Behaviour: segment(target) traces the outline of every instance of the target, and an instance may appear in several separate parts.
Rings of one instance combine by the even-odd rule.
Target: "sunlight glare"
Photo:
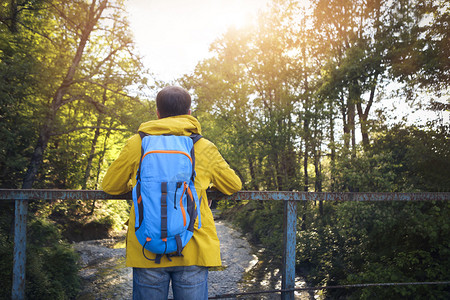
[[[269,0],[193,0],[189,1],[175,0],[158,1],[154,0],[129,0],[127,4],[131,29],[133,33],[139,53],[144,56],[144,65],[160,79],[170,81],[184,74],[192,72],[199,61],[208,56],[209,45],[223,34],[231,26],[238,28],[243,26],[257,16],[258,11],[264,8]]]

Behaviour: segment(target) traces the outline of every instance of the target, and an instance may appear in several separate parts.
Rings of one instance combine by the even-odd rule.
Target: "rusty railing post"
[[[13,267],[12,294],[12,300],[21,300],[25,299],[25,281],[26,259],[26,230],[27,220],[28,200],[22,200],[16,199],[15,202],[14,240]]]
[[[283,230],[283,250],[282,273],[282,289],[295,289],[295,261],[296,239],[297,217],[297,201],[284,200],[284,205]],[[284,300],[294,300],[294,291],[289,291],[287,292],[282,292],[281,297]]]

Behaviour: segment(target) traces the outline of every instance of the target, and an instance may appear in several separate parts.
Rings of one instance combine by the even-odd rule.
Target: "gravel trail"
[[[73,246],[80,255],[80,262],[81,268],[80,273],[83,289],[77,300],[110,299],[131,299],[132,291],[132,269],[125,267],[125,248],[114,249],[109,247],[117,241],[109,238],[103,240],[87,241],[76,243]],[[210,269],[208,281],[209,289],[209,296],[213,296],[221,294],[235,293],[241,291],[240,281],[245,271],[255,263],[256,256],[251,254],[251,248],[249,244],[241,234],[224,221],[218,219],[216,226],[221,245],[222,267]]]

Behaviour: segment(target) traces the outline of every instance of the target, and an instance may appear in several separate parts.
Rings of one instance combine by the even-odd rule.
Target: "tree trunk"
[[[307,192],[308,190],[309,183],[308,166],[308,152],[309,150],[307,146],[307,144],[305,141],[305,145],[303,161],[304,177],[304,191]]]
[[[10,5],[10,20],[9,29],[11,33],[17,33],[18,31],[17,27],[18,9],[17,1],[15,0],[11,0]]]
[[[315,125],[315,129],[316,135],[315,133],[314,154],[314,159],[315,181],[315,192],[322,192],[322,184],[321,163],[321,150],[320,148],[322,137],[317,127],[317,122]],[[322,217],[323,214],[323,201],[319,199],[319,212]]]
[[[92,168],[92,163],[93,159],[95,156],[95,151],[98,139],[100,135],[100,127],[102,122],[101,117],[100,115],[97,121],[97,127],[95,130],[93,140],[92,138],[91,150],[88,158],[84,176],[82,184],[82,190],[85,190],[87,187],[87,181],[89,180],[91,168]]]
[[[101,170],[102,163],[106,153],[107,146],[107,142],[111,133],[111,129],[108,129],[105,136],[103,143],[102,151],[99,154],[98,162],[97,167],[96,181],[95,182],[94,189],[97,190],[99,185],[100,174]],[[96,200],[93,200],[90,212],[89,213],[91,216],[94,212],[96,204]],[[112,128],[114,123],[114,122],[115,121],[111,120],[109,127]]]
[[[342,102],[341,110],[343,125],[343,130],[344,136],[343,134],[344,144],[344,153],[350,150],[350,127],[348,121],[348,105],[346,105],[343,103]]]
[[[369,113],[374,100],[375,92],[377,84],[378,73],[375,73],[370,92],[369,100],[365,109],[363,113],[362,105],[361,101],[357,101],[357,110],[361,125],[361,130],[363,146],[364,150],[368,150],[368,148],[370,144],[368,130],[369,132],[368,124],[367,122]]]
[[[273,162],[275,163],[274,172],[275,174],[276,190],[281,191],[283,190],[282,169],[282,163],[279,158],[281,157],[278,154],[279,149],[276,149],[274,154],[274,158]]]
[[[254,190],[258,190],[258,186],[257,183],[255,167],[254,162],[254,158],[253,156],[249,156],[248,160],[249,162],[249,168],[251,179],[251,185]]]
[[[92,168],[92,163],[93,159],[95,156],[95,150],[99,136],[100,136],[100,128],[103,121],[104,116],[103,118],[102,112],[99,112],[99,115],[97,119],[97,123],[96,127],[97,127],[94,133],[94,137],[92,141],[92,144],[90,154],[88,158],[85,173],[82,184],[82,188],[83,190],[87,188],[87,181],[89,180],[91,168]],[[105,87],[103,91],[102,98],[102,104],[105,105],[107,98],[106,94],[107,92],[107,83],[105,83]],[[111,69],[109,68],[108,72]]]
[[[309,148],[308,146],[310,142],[309,139],[309,119],[308,121],[309,115],[307,118],[305,113],[304,125],[305,137],[304,157],[303,158],[304,180],[304,192],[308,192],[309,186],[308,164],[308,156]],[[301,230],[306,230],[306,217],[307,205],[307,201],[304,201],[303,206],[302,221]]]
[[[350,131],[351,135],[352,157],[356,157],[356,126],[355,122],[356,112],[356,104],[361,102],[361,91],[358,82],[354,81],[356,82],[352,82],[349,88],[348,99],[348,124]]]
[[[310,142],[309,114],[305,111],[304,123],[303,126],[305,142],[304,146],[303,161],[304,181],[304,191],[307,192],[309,188],[309,181],[308,166],[309,150],[310,152],[309,145],[311,141]]]
[[[359,116],[361,128],[362,141],[364,150],[367,150],[370,144],[368,132],[368,126],[367,122],[368,116],[362,112],[362,105],[361,103],[357,103],[358,116]]]
[[[97,167],[96,182],[94,188],[95,189],[99,188],[98,187],[101,169],[101,166],[106,153],[107,146],[107,142],[111,133],[111,130],[107,130],[103,144],[103,148],[99,155],[98,163]],[[113,126],[114,121],[111,121],[110,126],[111,129]]]
[[[336,154],[336,149],[334,133],[334,123],[332,105],[330,104],[329,124],[330,130],[330,147],[331,153],[330,158],[331,170],[330,174],[331,174],[330,182],[331,181],[330,189],[332,189],[329,191],[334,192],[335,190],[335,174]]]
[[[353,158],[356,154],[356,148],[355,129],[355,105],[351,98],[350,100],[349,98],[348,109],[348,125],[350,132],[352,155]]]
[[[43,155],[49,141],[51,133],[50,126],[53,126],[53,118],[49,116],[46,121],[43,127],[41,128],[38,140],[31,158],[31,160],[26,173],[22,185],[22,189],[31,189],[36,176],[43,159]]]
[[[315,178],[316,176],[315,183],[315,192],[322,192],[322,181],[321,166],[320,159],[321,155],[321,151],[320,148],[315,150],[315,156],[314,162],[315,172]],[[323,201],[319,199],[319,213],[322,217],[323,213]]]
[[[282,140],[283,136],[282,135],[283,130],[283,126],[281,117],[277,114],[276,118],[278,119],[277,122],[277,130],[279,134],[275,137],[276,141],[274,152],[276,165],[276,172],[277,190],[279,191],[283,191],[285,182],[284,181],[284,174],[285,170],[284,165],[284,160],[287,158],[283,155],[284,153],[284,144]]]

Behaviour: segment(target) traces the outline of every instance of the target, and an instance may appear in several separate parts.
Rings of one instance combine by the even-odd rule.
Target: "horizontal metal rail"
[[[232,195],[225,195],[219,192],[213,191],[208,191],[208,198],[212,200],[226,199],[229,200],[244,200],[307,201],[450,201],[450,192],[432,192],[410,193],[384,193],[360,192],[356,193],[324,192],[306,192],[284,191],[279,192],[275,191],[240,191]],[[128,200],[132,199],[131,192],[120,195],[112,195],[100,190],[68,190],[46,189],[0,189],[0,201],[11,200],[109,200]]]
[[[107,199],[116,200],[129,200],[133,198],[131,192],[125,194],[119,195],[112,195],[108,194],[103,191],[99,190],[69,190],[47,189],[17,189],[13,190],[5,189],[0,189],[0,200],[109,200]]]
[[[209,299],[214,299],[235,298],[239,296],[246,296],[260,294],[273,294],[286,292],[305,291],[327,290],[332,289],[341,289],[356,288],[379,287],[395,286],[426,285],[450,285],[450,281],[440,281],[438,282],[402,282],[380,283],[352,284],[346,285],[325,286],[313,287],[294,288],[288,289],[277,289],[256,291],[244,292],[237,293],[216,295],[208,298]]]
[[[283,254],[282,289],[273,292],[281,292],[282,299],[294,299],[294,290],[300,290],[295,288],[295,254],[297,219],[297,201],[304,201],[450,201],[450,193],[446,192],[442,193],[433,192],[419,193],[344,193],[279,191],[241,191],[231,195],[226,195],[213,191],[208,191],[209,200],[217,200],[224,199],[237,201],[242,200],[276,200],[284,202],[283,230]],[[120,195],[111,195],[99,190],[86,190],[22,189],[0,189],[0,201],[15,201],[15,224],[12,299],[25,299],[26,226],[28,201],[39,200],[127,200],[133,199],[131,193]]]

